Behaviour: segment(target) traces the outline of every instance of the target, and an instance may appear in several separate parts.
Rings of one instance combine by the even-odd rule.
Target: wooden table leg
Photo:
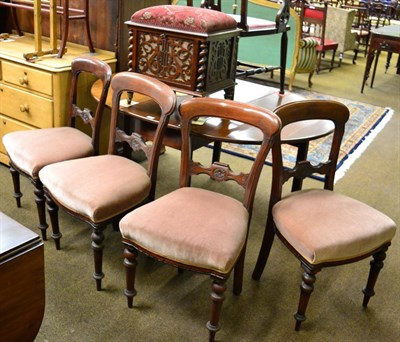
[[[366,65],[362,83],[361,92],[362,94],[364,89],[364,88],[369,76],[370,71],[373,60],[374,59],[375,51],[370,45],[369,51],[368,52]]]
[[[377,67],[379,58],[380,56],[381,51],[379,50],[377,50],[375,58],[375,60],[372,76],[370,86],[370,88],[373,88],[373,85],[375,77]]]

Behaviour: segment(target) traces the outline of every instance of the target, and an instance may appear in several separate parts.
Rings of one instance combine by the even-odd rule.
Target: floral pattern
[[[144,24],[149,26],[162,27],[169,29],[202,33],[207,34],[213,33],[221,31],[234,29],[237,27],[237,23],[235,19],[228,15],[218,11],[207,9],[174,5],[162,5],[145,8],[136,12],[131,16],[131,20],[133,23]]]

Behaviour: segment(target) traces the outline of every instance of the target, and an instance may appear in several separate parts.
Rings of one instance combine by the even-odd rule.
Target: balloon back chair
[[[60,239],[62,235],[59,230],[58,209],[60,207],[73,216],[86,222],[92,227],[92,246],[94,254],[95,271],[93,276],[96,281],[97,290],[101,290],[101,281],[104,276],[102,269],[104,230],[109,223],[116,225],[120,218],[135,207],[146,201],[154,198],[158,162],[161,144],[170,116],[174,111],[176,104],[176,96],[170,87],[160,81],[150,77],[130,72],[123,72],[114,76],[111,83],[112,93],[112,105],[108,154],[68,161],[50,165],[42,169],[39,174],[44,186],[53,232],[52,237],[55,241],[56,248],[60,250]],[[121,94],[127,97],[126,93],[143,95],[154,101],[160,108],[160,116],[152,145],[147,145],[140,135],[134,132],[130,135],[117,127],[117,122],[124,121],[119,119]],[[134,151],[143,151],[148,160],[147,168],[132,160],[116,154],[119,146],[116,141],[129,147]],[[154,118],[154,124],[158,121]]]
[[[127,285],[125,292],[129,307],[133,307],[133,298],[136,294],[135,285],[136,258],[139,251],[157,260],[176,266],[182,270],[189,270],[210,275],[213,281],[211,299],[211,317],[207,325],[210,341],[213,341],[216,333],[219,329],[220,314],[229,275],[234,270],[233,292],[238,296],[241,292],[246,244],[256,187],[267,154],[280,129],[280,119],[269,111],[263,108],[233,101],[208,98],[194,98],[184,102],[180,105],[182,141],[180,184],[179,188],[131,212],[120,221],[120,229],[123,238]],[[229,165],[221,162],[215,162],[210,166],[205,166],[192,160],[192,154],[190,146],[190,134],[192,121],[199,117],[208,117],[239,122],[256,127],[261,130],[263,137],[259,152],[249,172],[234,172]],[[217,187],[209,188],[190,186],[200,174],[208,176],[222,186],[226,192]],[[238,196],[243,195],[242,201],[238,200],[229,190],[237,189],[235,183],[244,191]],[[223,187],[221,182],[232,181],[232,187]]]
[[[42,183],[39,177],[39,171],[47,165],[66,160],[81,158],[98,154],[100,126],[106,99],[111,79],[112,70],[107,63],[91,57],[78,57],[71,62],[71,82],[69,100],[68,127],[57,127],[13,132],[3,136],[3,142],[10,159],[10,167],[14,188],[14,195],[18,207],[21,207],[20,175],[26,176],[34,186],[35,201],[37,205],[39,220],[38,226],[41,231],[43,240],[47,240],[46,233],[47,225],[45,210],[45,200]],[[78,105],[80,98],[78,91],[78,80],[89,73],[102,81],[102,99],[98,102],[94,117],[89,109],[81,109]],[[76,128],[78,121],[91,127],[91,137]]]
[[[370,297],[374,295],[374,286],[396,229],[395,223],[388,217],[377,210],[359,201],[333,191],[334,179],[340,146],[349,114],[348,108],[341,103],[325,100],[306,100],[279,106],[274,112],[281,118],[283,130],[288,124],[304,120],[324,119],[332,121],[335,126],[328,160],[315,165],[306,160],[299,162],[294,168],[283,168],[281,145],[279,141],[273,146],[273,185],[269,205],[269,211],[264,238],[252,279],[259,280],[266,264],[275,235],[279,237],[287,248],[298,258],[304,271],[302,279],[300,300],[297,312],[294,316],[296,321],[295,329],[299,330],[302,322],[306,319],[305,313],[310,296],[313,291],[317,273],[326,267],[348,264],[373,256],[367,284],[363,291],[364,295],[363,306],[367,307]],[[316,173],[325,176],[324,189],[308,189],[293,192],[282,198],[282,188],[284,183],[292,177],[302,179]]]

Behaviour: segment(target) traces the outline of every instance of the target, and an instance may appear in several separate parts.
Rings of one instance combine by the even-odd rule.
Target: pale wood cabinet
[[[26,36],[8,41],[0,41],[0,162],[8,164],[9,160],[1,138],[6,134],[12,131],[63,126],[67,124],[68,99],[70,80],[70,71],[71,61],[78,56],[90,55],[105,61],[115,70],[116,61],[114,52],[96,49],[96,53],[89,54],[86,46],[68,44],[68,53],[61,59],[50,56],[46,56],[34,63],[25,61],[22,53],[31,51],[33,45],[33,36]],[[87,104],[90,109],[93,105],[90,94],[90,83],[82,86],[82,92],[87,92]]]
[[[122,71],[128,69],[128,56],[129,36],[127,27],[124,22],[129,20],[133,13],[143,8],[158,5],[163,5],[170,4],[173,0],[89,0],[90,29],[93,43],[95,48],[101,49],[109,51],[114,51],[118,60],[117,70]],[[68,38],[68,42],[85,45],[84,24],[82,20],[71,20]],[[33,11],[18,9],[17,14],[20,25],[23,32],[33,33]],[[0,7],[0,32],[10,31],[12,27],[12,23],[9,14],[9,8],[4,7]],[[48,15],[42,16],[42,31],[44,36],[49,36],[49,30]],[[82,9],[83,0],[70,0],[70,7]],[[58,27],[62,28],[60,23]]]

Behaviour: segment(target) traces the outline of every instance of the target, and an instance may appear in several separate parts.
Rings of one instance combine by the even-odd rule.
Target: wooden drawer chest
[[[12,131],[62,126],[67,124],[67,106],[69,90],[71,61],[77,56],[90,55],[108,62],[115,71],[115,53],[97,49],[95,54],[88,53],[86,46],[68,44],[68,51],[61,59],[50,56],[45,56],[34,62],[27,62],[23,56],[24,52],[31,51],[34,44],[32,36],[27,35],[23,37],[11,37],[11,40],[0,40],[0,162],[8,164],[9,160],[2,142],[2,137]],[[80,104],[91,109],[95,104],[90,97],[90,84],[85,84],[81,89],[88,93],[87,102]],[[44,40],[44,49],[48,43]]]

